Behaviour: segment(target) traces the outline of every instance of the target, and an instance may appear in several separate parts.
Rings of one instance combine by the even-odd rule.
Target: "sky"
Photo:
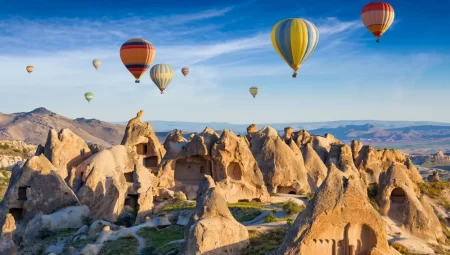
[[[445,32],[450,25],[450,19],[447,12],[450,2],[438,0],[389,0],[395,11],[395,21],[377,44],[373,35],[365,28],[360,19],[360,10],[369,1],[355,0],[335,0],[307,1],[303,0],[201,1],[71,0],[14,1],[0,0],[0,113],[26,112],[42,107],[71,118],[84,117],[116,122],[129,120],[141,109],[145,110],[145,120],[247,123],[303,122],[364,119],[385,120],[421,120],[450,122],[450,33]],[[279,21],[286,18],[303,18],[311,21],[318,27],[320,38],[317,48],[301,68],[296,79],[291,78],[292,71],[273,48],[270,38],[271,29]],[[129,39],[138,37],[149,40],[157,50],[153,64],[163,63],[171,64],[176,74],[163,96],[145,72],[139,85],[121,62],[119,51],[121,45]],[[248,91],[251,86],[259,86],[259,93],[254,100]],[[94,93],[94,99],[88,104],[83,96],[88,90]],[[96,71],[92,64],[92,59],[100,59],[103,65]],[[191,69],[186,79],[180,70],[184,65]],[[25,71],[27,64],[36,68],[31,75]]]

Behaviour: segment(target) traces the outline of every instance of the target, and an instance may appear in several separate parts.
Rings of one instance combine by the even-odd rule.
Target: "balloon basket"
[[[377,39],[376,42],[379,43],[380,41],[380,39]]]
[[[293,78],[297,78],[297,73],[293,73],[292,76]]]
[[[140,80],[136,80],[135,83],[140,83]]]

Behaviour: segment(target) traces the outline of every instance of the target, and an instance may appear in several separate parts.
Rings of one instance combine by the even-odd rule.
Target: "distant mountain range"
[[[285,127],[292,127],[296,130],[305,129],[310,133],[322,135],[329,132],[342,141],[349,142],[354,139],[362,141],[366,144],[370,144],[376,147],[398,148],[410,153],[435,153],[439,151],[450,151],[450,123],[419,121],[388,121],[366,120],[344,120],[340,121],[320,122],[273,123],[257,124],[259,129],[267,125],[273,127],[282,134]],[[44,144],[50,128],[60,129],[68,128],[85,140],[107,146],[120,144],[127,122],[111,123],[98,120],[81,118],[71,119],[58,114],[41,107],[29,112],[6,114],[0,113],[0,140],[19,140],[33,144]],[[207,126],[218,131],[228,129],[240,134],[245,134],[248,124],[237,124],[213,122],[206,123],[167,121],[154,120],[150,121],[159,139],[163,141],[169,132],[174,129],[183,130],[186,137],[193,132],[200,132]]]
[[[270,126],[278,130],[282,130],[286,127],[292,127],[296,130],[304,129],[309,130],[324,128],[335,128],[352,125],[363,125],[370,124],[382,129],[389,129],[429,125],[434,126],[450,126],[450,123],[425,121],[390,121],[368,120],[338,120],[340,121],[318,122],[303,122],[281,123],[267,123],[257,124],[259,127]],[[235,124],[224,122],[189,122],[173,121],[151,120],[147,122],[151,123],[155,131],[169,131],[175,129],[180,129],[187,132],[198,132],[207,126],[215,130],[219,130],[226,129],[233,130],[233,132],[240,133],[246,132],[246,128],[252,123],[244,124]],[[112,123],[126,125],[128,122],[114,122]]]

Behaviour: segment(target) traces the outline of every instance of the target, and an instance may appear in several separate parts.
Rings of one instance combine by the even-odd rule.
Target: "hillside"
[[[53,128],[59,130],[63,128],[69,128],[76,134],[87,141],[107,146],[118,144],[121,142],[125,127],[123,125],[113,124],[93,119],[87,119],[81,118],[75,119],[71,119],[60,115],[41,107],[29,112],[25,112],[9,114],[0,113],[0,140],[19,140],[31,144],[45,144],[49,129]]]

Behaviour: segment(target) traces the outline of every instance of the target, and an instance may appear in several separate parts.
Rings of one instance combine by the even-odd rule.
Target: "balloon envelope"
[[[181,70],[182,74],[186,77],[187,76],[189,72],[189,68],[185,67],[184,66]]]
[[[296,72],[301,66],[311,55],[315,49],[319,41],[319,31],[314,24],[307,20],[299,18],[290,18],[278,22],[273,28],[271,34],[271,39],[273,46],[277,52],[283,59],[294,71],[293,77],[296,77]]]
[[[123,63],[128,70],[136,79],[135,83],[138,83],[141,76],[146,72],[153,61],[155,57],[156,51],[152,44],[148,41],[144,39],[140,38],[136,38],[126,41],[121,47],[120,52],[120,56]]]
[[[173,78],[174,74],[174,72],[171,66],[167,64],[157,64],[152,67],[150,71],[150,75],[151,79],[160,90],[163,95],[164,91],[167,87]]]
[[[94,60],[93,61],[93,66],[96,67],[94,68],[98,70],[99,66],[100,67],[102,63],[100,60],[96,59]]]
[[[361,19],[363,23],[370,32],[377,38],[377,42],[379,42],[379,38],[385,33],[392,24],[394,20],[395,13],[393,7],[389,3],[383,2],[371,2],[363,7],[361,14]]]
[[[34,66],[27,66],[26,68],[27,72],[31,74],[34,70]]]
[[[89,102],[93,99],[94,95],[92,92],[86,92],[84,96],[85,96],[85,99]]]
[[[258,93],[258,88],[254,86],[252,87],[250,87],[249,91],[251,95],[255,98],[255,97]]]

